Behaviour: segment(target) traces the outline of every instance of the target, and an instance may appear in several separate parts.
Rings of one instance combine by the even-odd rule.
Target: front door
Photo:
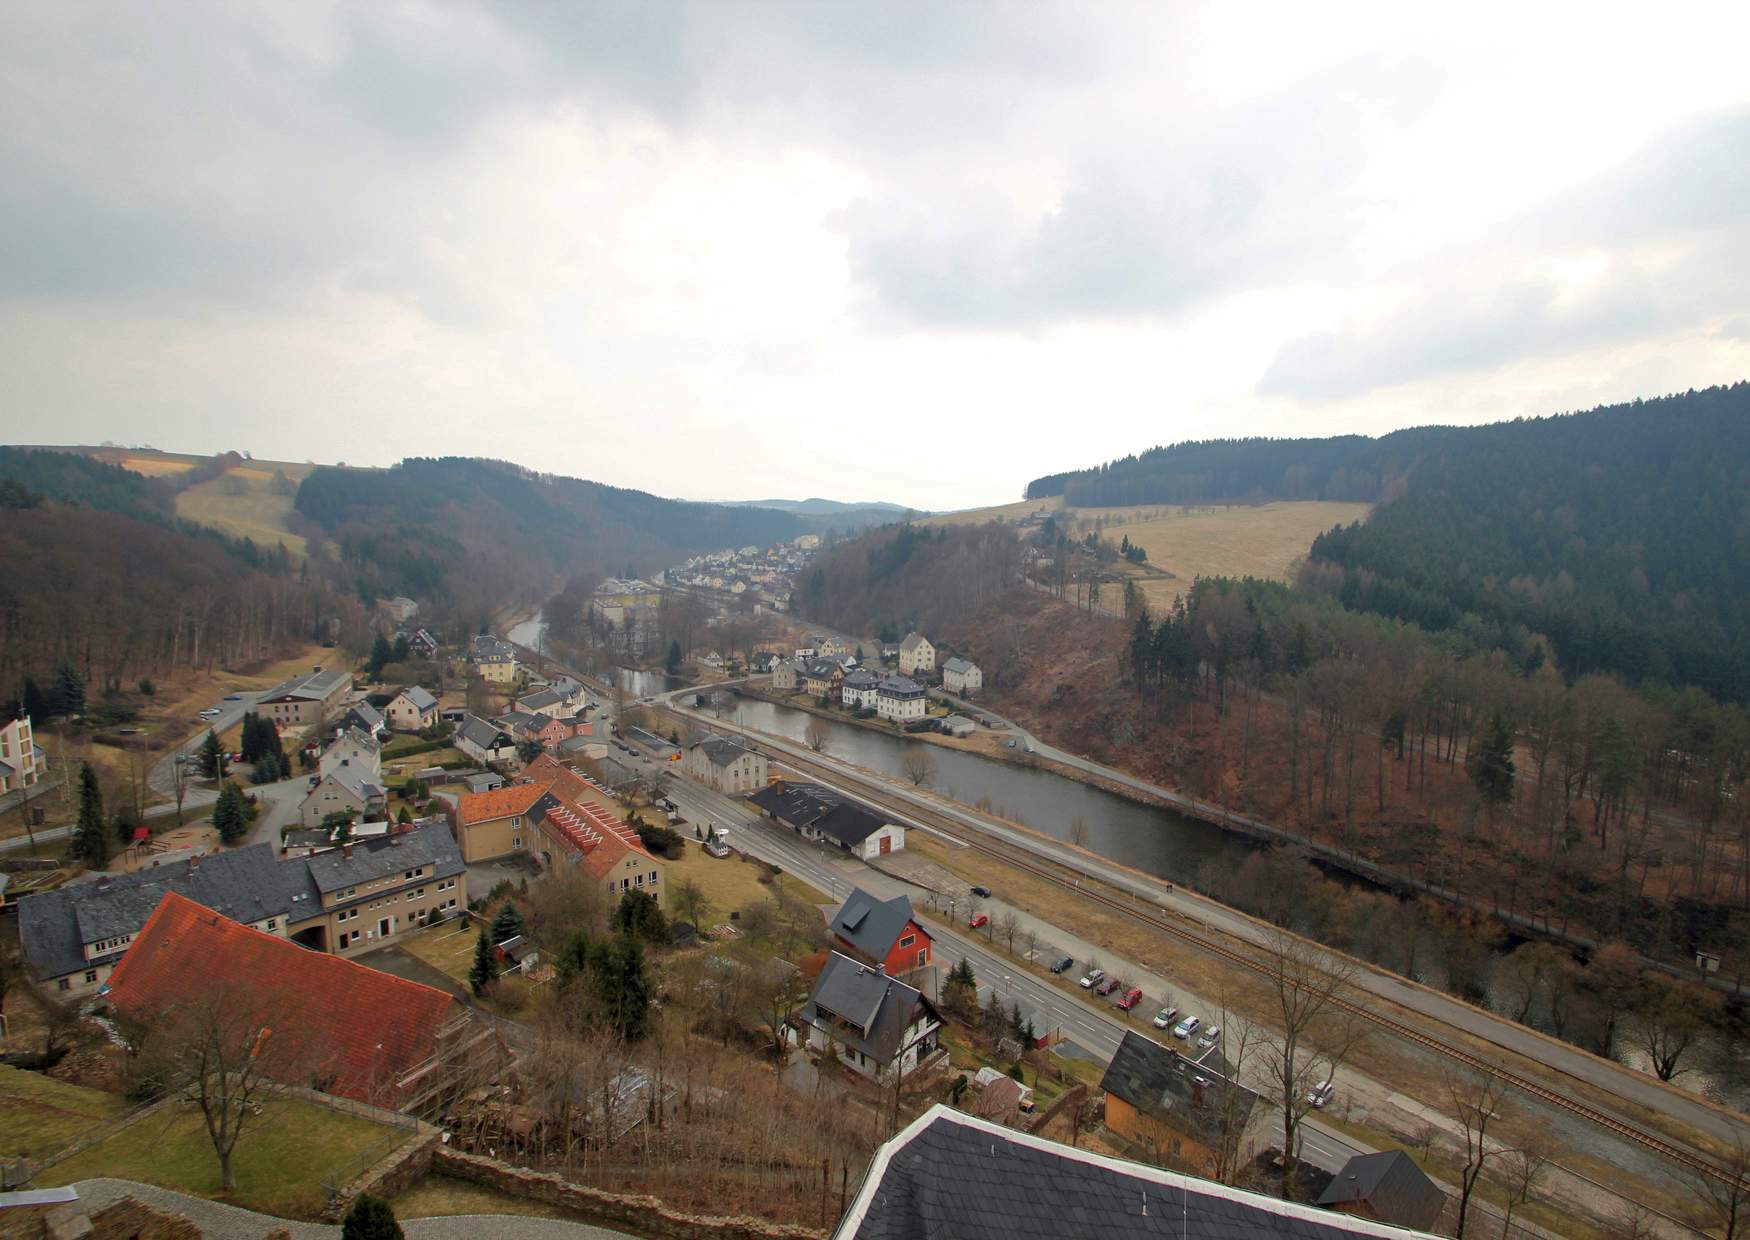
[[[890,853],[891,849],[891,838],[884,835],[880,838],[879,845],[879,851],[881,855],[886,855]]]
[[[391,925],[392,919],[386,918],[379,920],[378,933],[378,938],[384,938],[389,936],[391,932]]]

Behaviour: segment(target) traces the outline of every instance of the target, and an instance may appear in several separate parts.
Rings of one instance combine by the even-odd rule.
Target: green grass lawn
[[[459,931],[456,923],[445,923],[397,938],[397,945],[405,951],[439,970],[464,987],[468,985],[479,932],[478,926],[468,925]],[[536,987],[519,973],[500,977],[487,994],[476,1001],[502,1016],[515,1017],[529,1005]]]
[[[123,1114],[127,1108],[125,1100],[115,1095],[59,1081],[36,1072],[0,1065],[0,1157],[40,1158],[59,1150],[90,1130]]]
[[[360,1157],[378,1148],[387,1153],[386,1141],[395,1130],[370,1121],[297,1100],[272,1103],[246,1126],[232,1158],[239,1189],[233,1195],[222,1194],[218,1162],[198,1108],[164,1109],[132,1124],[99,1143],[51,1167],[35,1179],[38,1187],[54,1187],[97,1176],[132,1179],[200,1196],[215,1198],[281,1217],[316,1219],[324,1205],[323,1179],[328,1175],[358,1173]]]

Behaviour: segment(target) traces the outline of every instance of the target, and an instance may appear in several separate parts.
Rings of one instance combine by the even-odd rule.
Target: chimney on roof
[[[197,869],[200,863],[200,855],[197,853],[190,856],[190,870]]]
[[[96,888],[99,892],[105,892],[109,888],[111,881],[110,877],[106,875],[102,875],[97,879]]]
[[[1205,1078],[1198,1076],[1193,1078],[1193,1106],[1198,1109],[1202,1109],[1205,1104]]]
[[[353,848],[352,843],[349,841],[342,845],[343,858],[348,859],[352,858]]]

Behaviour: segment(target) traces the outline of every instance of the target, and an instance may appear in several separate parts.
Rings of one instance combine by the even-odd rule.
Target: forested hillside
[[[1593,671],[1615,672],[1632,682],[1698,685],[1719,698],[1750,701],[1750,383],[1577,413],[1470,428],[1420,428],[1373,439],[1235,440],[1160,448],[1092,470],[1035,480],[1028,496],[1062,495],[1077,505],[1319,498],[1375,501],[1379,505],[1366,522],[1328,532],[1313,543],[1303,585],[1338,596],[1345,604],[1415,622],[1429,630],[1461,630],[1480,647],[1502,647],[1528,667],[1550,657],[1569,679]]]
[[[1566,676],[1612,670],[1628,680],[1697,685],[1726,700],[1750,699],[1750,383],[1566,416],[1475,428],[1449,437],[1411,471],[1400,493],[1364,523],[1331,531],[1314,542],[1310,559],[1331,571],[1308,580],[1335,590],[1345,604],[1410,620],[1428,629],[1468,628],[1480,644],[1521,647],[1523,629],[1544,636]]]
[[[890,526],[822,553],[796,590],[792,604],[802,617],[848,631],[892,633],[897,636],[914,627],[931,628],[969,615],[1020,582],[1021,548],[1013,529],[992,523],[986,525],[921,527],[908,524]]]
[[[169,515],[169,489],[120,468],[72,453],[0,449],[0,501],[7,518],[0,526],[0,690],[9,693],[28,676],[45,681],[57,665],[70,661],[100,693],[177,669],[241,665],[318,638],[332,618],[362,632],[362,612],[355,603],[333,597],[319,582],[293,573],[283,551],[225,537]]]
[[[294,508],[331,542],[341,565],[362,595],[401,594],[493,608],[507,601],[544,597],[558,580],[624,572],[629,563],[636,572],[653,572],[691,553],[789,539],[811,528],[794,515],[773,510],[684,502],[582,480],[534,473],[507,463],[465,458],[411,458],[388,470],[370,473],[331,467],[318,468],[300,485]]]

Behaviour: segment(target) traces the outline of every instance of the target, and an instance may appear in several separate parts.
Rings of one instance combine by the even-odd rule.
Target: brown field
[[[1116,543],[1127,537],[1148,552],[1148,567],[1173,573],[1172,580],[1140,573],[1138,583],[1153,610],[1168,605],[1199,576],[1250,576],[1287,581],[1295,561],[1304,555],[1315,537],[1333,526],[1364,519],[1371,505],[1356,503],[1305,501],[1229,507],[1135,507],[1075,510],[1076,529],[1087,530],[1103,519],[1102,537]]]
[[[1042,499],[1017,501],[1007,504],[940,514],[923,519],[920,524],[932,525],[937,524],[947,525],[976,524],[992,521],[1019,522],[1032,513],[1041,510],[1057,512],[1062,510],[1063,502],[1061,495]]]
[[[149,477],[166,476],[184,472],[193,467],[193,460],[154,456],[150,457],[136,456],[128,456],[117,462],[122,467]]]
[[[265,548],[282,542],[293,556],[300,558],[307,552],[305,539],[289,531],[287,523],[293,509],[293,494],[275,494],[269,486],[273,470],[250,465],[232,470],[224,477],[200,483],[176,495],[176,510],[178,515],[218,529],[235,537],[248,537]],[[287,466],[286,474],[295,479],[309,472],[310,466]],[[227,487],[234,488],[238,480],[244,483],[243,494],[227,494]]]

